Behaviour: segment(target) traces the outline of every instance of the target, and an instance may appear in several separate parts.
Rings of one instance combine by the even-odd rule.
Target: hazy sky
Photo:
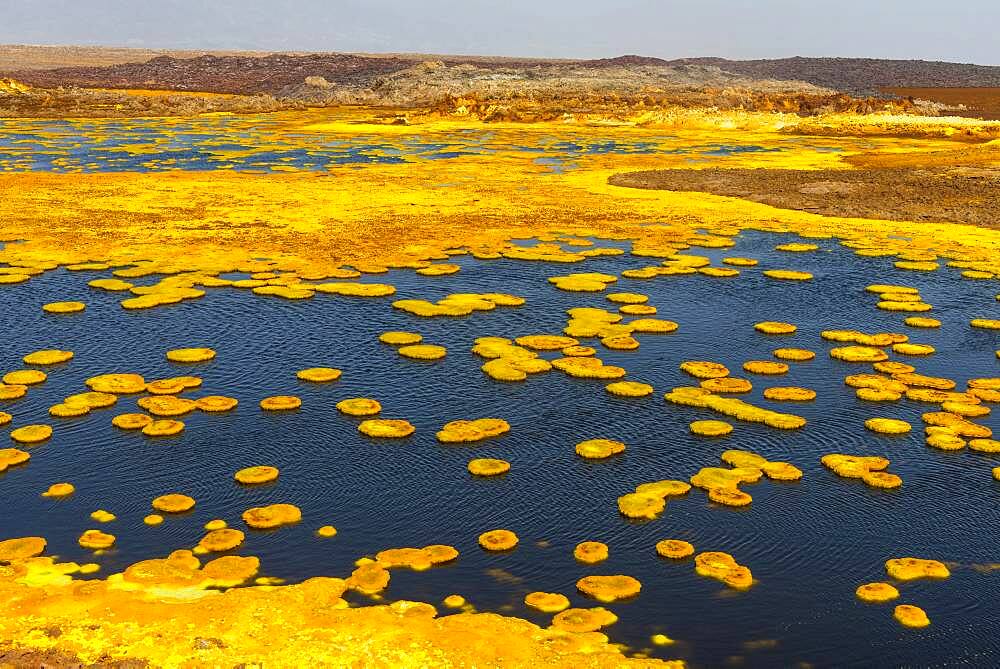
[[[760,58],[798,55],[914,58],[1000,65],[1000,0],[614,0],[0,0],[0,43],[85,44],[178,48],[452,53],[560,57],[601,57],[632,53],[670,58],[709,55],[736,58]]]

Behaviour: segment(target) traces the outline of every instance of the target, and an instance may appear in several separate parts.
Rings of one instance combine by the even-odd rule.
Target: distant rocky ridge
[[[692,58],[664,61],[664,65],[679,65],[683,64],[716,66],[726,71],[756,78],[794,79],[856,95],[874,95],[886,88],[954,87],[959,88],[1000,88],[1000,66],[990,66],[919,60],[894,60],[859,58],[813,58],[795,57],[782,59],[737,61],[718,58]]]
[[[165,53],[139,62],[37,69],[22,49],[14,60],[28,68],[0,74],[32,87],[30,95],[7,96],[0,106],[0,116],[46,114],[65,104],[83,115],[202,109],[222,110],[295,108],[344,104],[435,109],[445,113],[469,113],[483,119],[544,119],[583,113],[602,113],[618,118],[665,106],[772,111],[809,115],[831,111],[865,113],[880,111],[938,114],[945,106],[904,98],[891,101],[877,99],[887,85],[1000,85],[1000,67],[902,61],[797,58],[769,61],[730,61],[712,58],[672,60],[633,55],[587,60],[520,59],[479,56],[445,56],[429,58],[418,54],[278,53],[222,53],[183,57]],[[211,93],[255,98],[243,101],[234,98],[209,104],[189,98],[157,99],[150,95],[120,99],[108,94],[116,89]],[[100,55],[87,52],[91,63]],[[0,46],[0,64],[4,61],[4,47]]]
[[[611,60],[599,63],[486,67],[470,64],[449,65],[441,61],[429,61],[367,79],[333,82],[324,77],[313,76],[277,91],[277,98],[296,100],[315,105],[338,104],[361,104],[395,106],[430,106],[447,99],[473,95],[482,100],[572,100],[577,98],[593,100],[595,96],[616,96],[624,100],[633,100],[644,97],[652,101],[660,94],[675,94],[680,91],[740,89],[760,93],[826,95],[832,91],[801,82],[751,79],[741,75],[734,75],[710,66],[681,65],[675,67],[616,62]]]
[[[263,55],[257,53],[207,54],[194,57],[163,55],[147,59],[148,52],[136,52],[142,62],[118,62],[107,65],[40,69],[33,67],[0,71],[0,76],[9,76],[37,87],[76,86],[94,88],[155,88],[168,90],[277,95],[285,88],[301,84],[308,77],[321,77],[334,85],[363,87],[376,78],[392,75],[429,60],[451,67],[467,65],[486,70],[558,71],[567,67],[585,70],[700,67],[716,69],[752,80],[797,81],[854,95],[872,95],[891,87],[1000,87],[1000,67],[914,60],[890,60],[855,58],[790,58],[767,60],[730,60],[719,58],[688,58],[671,60],[635,55],[586,60],[563,60],[474,56],[430,56],[415,54],[275,53]],[[13,60],[0,58],[0,62],[29,63],[26,55]],[[5,49],[17,50],[25,47],[0,47],[1,57]],[[96,62],[95,55],[89,54],[87,62]]]

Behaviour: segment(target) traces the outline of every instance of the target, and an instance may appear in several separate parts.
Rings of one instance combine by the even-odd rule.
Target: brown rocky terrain
[[[260,113],[300,107],[295,101],[280,101],[268,95],[211,95],[171,92],[88,89],[65,87],[50,89],[34,88],[12,79],[0,79],[0,118],[52,117],[91,118],[156,116],[187,116],[211,112]]]
[[[794,79],[857,95],[877,95],[882,88],[901,87],[913,88],[948,87],[1000,87],[1000,66],[986,66],[932,61],[853,58],[794,58],[737,61],[718,58],[690,58],[663,62],[669,65],[687,64],[717,66],[724,70],[758,79]]]
[[[947,112],[957,115],[974,117],[989,120],[1000,120],[1000,87],[992,88],[966,88],[949,86],[945,87],[916,88],[900,87],[886,88],[881,91],[885,94],[905,98],[933,101],[946,107]]]
[[[970,164],[931,164],[918,167],[911,165],[882,165],[880,160],[861,159],[859,168],[848,170],[732,169],[684,169],[647,171],[614,175],[608,181],[613,185],[637,188],[703,192],[741,198],[781,208],[801,210],[831,216],[925,222],[955,222],[1000,229],[1000,147],[996,147]],[[941,163],[960,162],[943,159]],[[964,152],[975,154],[975,149]]]

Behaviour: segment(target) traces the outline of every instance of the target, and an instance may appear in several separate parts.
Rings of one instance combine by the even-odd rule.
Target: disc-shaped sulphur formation
[[[300,398],[295,396],[273,396],[264,398],[260,402],[260,408],[267,411],[285,411],[297,409],[301,406],[302,402]]]
[[[735,589],[747,589],[753,584],[752,574],[748,568],[737,563],[733,556],[723,552],[702,552],[695,557],[696,571],[699,575],[711,577],[716,579]]]
[[[30,454],[22,450],[13,448],[0,449],[0,473],[10,467],[25,463],[30,459]]]
[[[336,528],[330,525],[322,526],[316,530],[316,534],[321,537],[326,538],[331,538],[337,534]]]
[[[136,374],[122,373],[113,373],[92,377],[86,380],[86,385],[92,390],[98,392],[117,394],[131,394],[144,392],[147,384],[142,376]]]
[[[90,514],[91,519],[102,523],[113,522],[118,517],[114,514],[102,509],[98,509]]]
[[[224,412],[234,409],[238,404],[238,399],[224,396],[206,396],[195,400],[196,408],[205,412]]]
[[[904,626],[917,628],[929,626],[930,621],[924,610],[917,606],[902,604],[895,607],[894,612],[894,617]]]
[[[884,418],[872,418],[865,421],[865,427],[872,431],[884,434],[904,434],[910,432],[912,428],[910,424],[903,420]]]
[[[184,430],[185,424],[181,421],[170,419],[162,419],[153,421],[142,428],[142,434],[149,436],[169,436],[178,434]]]
[[[724,436],[730,434],[733,430],[733,426],[723,421],[715,420],[702,420],[692,422],[689,426],[691,432],[696,435],[714,437]]]
[[[370,398],[348,398],[337,403],[336,408],[342,413],[354,416],[364,416],[375,415],[380,412],[382,407],[378,401]]]
[[[815,358],[815,353],[807,349],[793,348],[781,348],[773,350],[773,355],[777,358],[784,360],[795,361],[807,361]]]
[[[755,329],[760,332],[767,334],[791,334],[797,331],[797,327],[793,324],[784,322],[772,321],[765,321],[754,324]]]
[[[662,557],[674,559],[679,559],[687,557],[694,553],[694,546],[690,543],[682,540],[672,539],[667,539],[658,542],[655,547],[657,554]]]
[[[42,496],[56,498],[65,497],[71,495],[75,492],[75,488],[72,484],[64,482],[51,484],[46,491],[42,493]]]
[[[619,441],[607,439],[592,439],[578,443],[575,447],[575,451],[579,456],[589,459],[602,459],[607,458],[625,451],[626,445]]]
[[[301,380],[320,383],[331,382],[340,378],[342,374],[341,370],[335,368],[323,367],[316,367],[299,370],[296,374],[297,378]]]
[[[256,529],[268,529],[296,523],[302,519],[301,510],[295,505],[281,503],[260,507],[250,508],[243,512],[242,517],[245,523],[249,526]]]
[[[764,375],[778,375],[787,373],[789,368],[787,363],[764,360],[751,360],[743,363],[743,369],[747,372]]]
[[[618,618],[615,614],[601,607],[596,607],[591,609],[575,608],[567,609],[555,615],[552,622],[552,627],[558,630],[566,632],[579,633],[595,632],[602,628],[617,622]]]
[[[88,529],[79,537],[78,542],[81,547],[95,550],[99,550],[109,548],[115,543],[116,537],[113,535],[105,533],[95,529]]]
[[[885,564],[888,575],[899,580],[913,580],[923,578],[946,578],[950,576],[950,571],[946,565],[936,560],[910,557],[888,559]]]
[[[201,552],[223,552],[235,549],[242,544],[245,538],[245,533],[237,529],[227,528],[211,530],[200,540],[195,550],[196,553]]]
[[[24,396],[27,391],[27,386],[21,385],[12,385],[0,383],[0,400],[7,400],[16,399]]]
[[[41,537],[22,537],[0,541],[0,561],[11,562],[25,560],[42,554],[46,547],[47,543],[45,539]]]
[[[637,519],[652,519],[658,516],[665,508],[665,501],[663,497],[655,494],[632,492],[619,497],[617,502],[620,513],[628,518]]]
[[[70,351],[51,349],[46,349],[33,352],[24,356],[22,361],[26,364],[35,365],[51,365],[63,363],[69,361],[74,357],[74,353]]]
[[[607,300],[620,304],[639,304],[646,303],[649,299],[647,295],[636,293],[630,293],[624,292],[622,293],[614,293],[606,295]]]
[[[151,526],[157,526],[163,523],[164,519],[163,515],[157,514],[147,514],[143,519],[144,524]]]
[[[166,358],[170,361],[184,363],[193,363],[209,361],[216,357],[216,353],[212,348],[185,348],[169,350],[166,354]]]
[[[91,287],[114,292],[128,290],[133,287],[133,284],[118,279],[106,278],[92,280],[87,284]]]
[[[574,346],[580,344],[578,340],[571,337],[541,334],[539,335],[530,335],[519,337],[515,340],[518,345],[527,348],[537,350],[550,351],[559,350],[570,346]]]
[[[620,381],[609,384],[605,386],[606,391],[612,394],[625,397],[641,397],[651,395],[654,389],[651,385],[645,383],[633,381]]]
[[[495,476],[503,474],[510,470],[510,463],[504,460],[496,459],[481,458],[472,460],[468,463],[467,468],[470,473],[477,476]]]
[[[879,348],[867,346],[855,346],[836,347],[830,350],[830,356],[834,358],[847,362],[867,362],[871,363],[883,361],[888,359],[888,354]]]
[[[495,529],[481,534],[478,538],[479,545],[485,550],[492,551],[504,551],[514,549],[518,543],[518,537],[514,532],[504,529]]]
[[[574,550],[574,556],[577,561],[590,564],[600,562],[606,560],[609,555],[609,549],[607,545],[601,542],[591,541],[586,541],[578,544]]]
[[[642,588],[639,580],[627,575],[611,575],[607,576],[595,575],[582,578],[577,581],[577,587],[579,591],[599,601],[608,603],[637,596]]]
[[[438,440],[443,443],[450,443],[473,442],[492,437],[502,435],[510,430],[510,425],[505,420],[496,418],[484,418],[473,420],[458,420],[447,423],[436,435]]]
[[[807,252],[819,249],[818,245],[810,243],[785,243],[787,244],[782,244],[775,247],[776,250],[788,252]]]
[[[447,596],[442,600],[442,604],[446,607],[456,609],[461,608],[466,605],[467,601],[463,596],[456,594],[452,594]]]
[[[569,606],[570,602],[566,596],[559,593],[537,592],[527,593],[524,598],[525,605],[540,612],[549,613],[557,613],[566,610]]]
[[[145,409],[155,416],[164,417],[174,417],[186,414],[196,409],[197,405],[193,400],[172,396],[149,396],[138,399],[137,404],[140,408]]]
[[[423,338],[420,334],[403,331],[388,331],[383,333],[379,336],[379,340],[385,344],[394,345],[406,345],[417,344],[421,342]]]
[[[872,602],[885,602],[899,597],[899,590],[890,584],[883,582],[874,582],[859,586],[856,590],[856,596],[863,601]]]
[[[897,343],[892,346],[893,351],[899,354],[920,356],[933,354],[936,350],[933,346],[925,344],[909,343]]]
[[[384,550],[377,553],[375,559],[378,564],[387,569],[404,567],[420,571],[428,569],[434,565],[452,561],[458,557],[459,553],[454,547],[445,545],[434,545],[421,548],[396,548]]]
[[[620,313],[630,315],[641,315],[645,316],[657,314],[657,308],[650,305],[642,304],[627,304],[620,307]]]
[[[415,344],[400,347],[396,350],[401,356],[413,359],[426,360],[437,360],[445,357],[447,353],[447,349],[442,346],[430,344]]]
[[[403,438],[415,433],[415,428],[412,424],[405,420],[395,419],[368,419],[359,424],[358,429],[361,433],[374,438]]]
[[[697,378],[702,379],[720,378],[729,376],[729,370],[723,365],[719,363],[708,361],[686,361],[681,363],[680,368],[683,371]]]
[[[52,436],[52,430],[51,426],[42,424],[35,424],[21,427],[11,431],[9,435],[13,441],[26,444],[37,443],[47,440]]]
[[[643,318],[630,321],[627,326],[631,328],[633,333],[661,334],[670,333],[675,331],[680,327],[677,323],[669,320],[650,318]]]
[[[75,313],[83,311],[87,306],[82,302],[74,301],[66,301],[64,302],[55,302],[44,304],[42,308],[46,313],[60,314]]]
[[[234,478],[238,483],[249,485],[268,483],[277,479],[279,475],[279,471],[276,467],[265,465],[258,465],[245,468],[239,470],[234,474]]]
[[[63,403],[51,406],[48,411],[50,415],[57,417],[76,417],[85,415],[89,413],[91,409],[84,405],[72,405]]]
[[[141,429],[152,423],[153,419],[148,415],[140,413],[129,413],[116,416],[112,419],[112,424],[120,429],[133,430]]]
[[[151,505],[155,510],[166,513],[182,513],[191,510],[195,505],[195,500],[189,496],[178,493],[169,493],[153,499]]]
[[[904,323],[910,327],[929,328],[937,328],[941,326],[941,321],[937,319],[928,317],[911,316],[905,319]]]
[[[780,280],[784,280],[803,281],[810,280],[814,277],[811,273],[802,271],[775,269],[773,270],[766,270],[762,273],[767,277]]]
[[[2,378],[3,383],[9,385],[32,385],[44,382],[47,378],[47,374],[39,370],[17,370],[5,374]]]

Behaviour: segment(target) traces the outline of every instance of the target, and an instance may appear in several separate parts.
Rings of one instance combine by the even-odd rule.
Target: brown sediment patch
[[[1000,88],[982,87],[886,87],[880,92],[915,100],[925,100],[945,104],[948,108],[948,113],[963,116],[988,120],[1000,120]]]
[[[647,189],[706,192],[711,194],[741,198],[785,209],[793,209],[830,216],[906,221],[963,223],[998,229],[1000,224],[1000,150],[991,153],[996,165],[937,167],[922,170],[909,167],[872,167],[849,170],[729,169],[720,168],[656,170],[612,175],[610,185]]]

